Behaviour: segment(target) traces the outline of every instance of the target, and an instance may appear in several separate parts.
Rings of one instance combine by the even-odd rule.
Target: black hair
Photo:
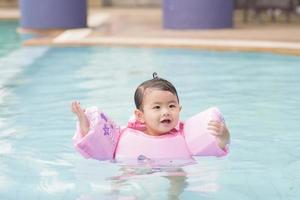
[[[173,84],[166,80],[162,78],[158,77],[157,73],[155,71],[153,74],[153,79],[152,79],[145,81],[138,86],[135,92],[134,97],[135,104],[137,109],[142,110],[142,106],[145,91],[149,88],[153,88],[158,89],[164,91],[168,91],[175,95],[177,97],[178,103],[179,101],[178,95],[176,89],[173,85]]]

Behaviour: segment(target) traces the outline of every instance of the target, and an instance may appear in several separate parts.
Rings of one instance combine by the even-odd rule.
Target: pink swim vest
[[[222,156],[226,155],[228,151],[227,149],[223,150],[218,145],[215,136],[211,135],[207,129],[207,125],[210,120],[215,120],[224,121],[220,111],[215,107],[210,108],[190,118],[184,122],[180,122],[170,133],[160,136],[154,136],[148,135],[140,130],[144,128],[134,120],[129,122],[127,127],[123,128],[118,126],[105,114],[96,107],[91,107],[86,109],[85,113],[90,123],[90,129],[87,135],[84,138],[80,132],[79,123],[77,123],[77,130],[73,138],[74,145],[78,152],[86,158],[92,158],[100,160],[109,160],[114,159],[119,160],[136,159],[140,156],[144,156],[153,159],[189,159],[193,156]]]

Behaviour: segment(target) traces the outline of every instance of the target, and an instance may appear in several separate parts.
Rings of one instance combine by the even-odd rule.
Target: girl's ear
[[[140,110],[138,109],[137,108],[134,112],[136,120],[141,123],[142,123],[146,122],[144,120],[143,112]]]
[[[181,111],[182,107],[183,106],[180,106],[179,111]]]

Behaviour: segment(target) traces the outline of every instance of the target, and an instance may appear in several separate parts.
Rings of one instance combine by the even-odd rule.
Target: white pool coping
[[[296,50],[300,50],[300,42],[281,42],[275,41],[253,40],[224,39],[193,39],[171,38],[163,38],[155,37],[157,38],[141,37],[115,37],[111,36],[95,37],[87,37],[92,33],[91,29],[77,29],[75,30],[67,30],[52,40],[54,44],[86,44],[90,45],[92,44],[115,45],[135,45],[160,46],[167,46],[171,47],[173,46],[206,47],[220,47],[243,48],[258,48],[277,49]]]

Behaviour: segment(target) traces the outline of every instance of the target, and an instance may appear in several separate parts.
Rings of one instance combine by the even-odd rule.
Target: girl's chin
[[[174,128],[166,128],[162,129],[159,133],[160,135],[164,135],[170,133],[170,131]]]
[[[169,134],[170,132],[174,127],[170,125],[170,126],[165,127],[167,126],[165,126],[161,127],[155,131],[154,131],[149,134],[149,131],[148,133],[149,135],[153,135],[158,136]]]
[[[172,124],[164,124],[160,127],[160,131],[163,132],[167,132],[171,131],[174,127],[174,125]]]

